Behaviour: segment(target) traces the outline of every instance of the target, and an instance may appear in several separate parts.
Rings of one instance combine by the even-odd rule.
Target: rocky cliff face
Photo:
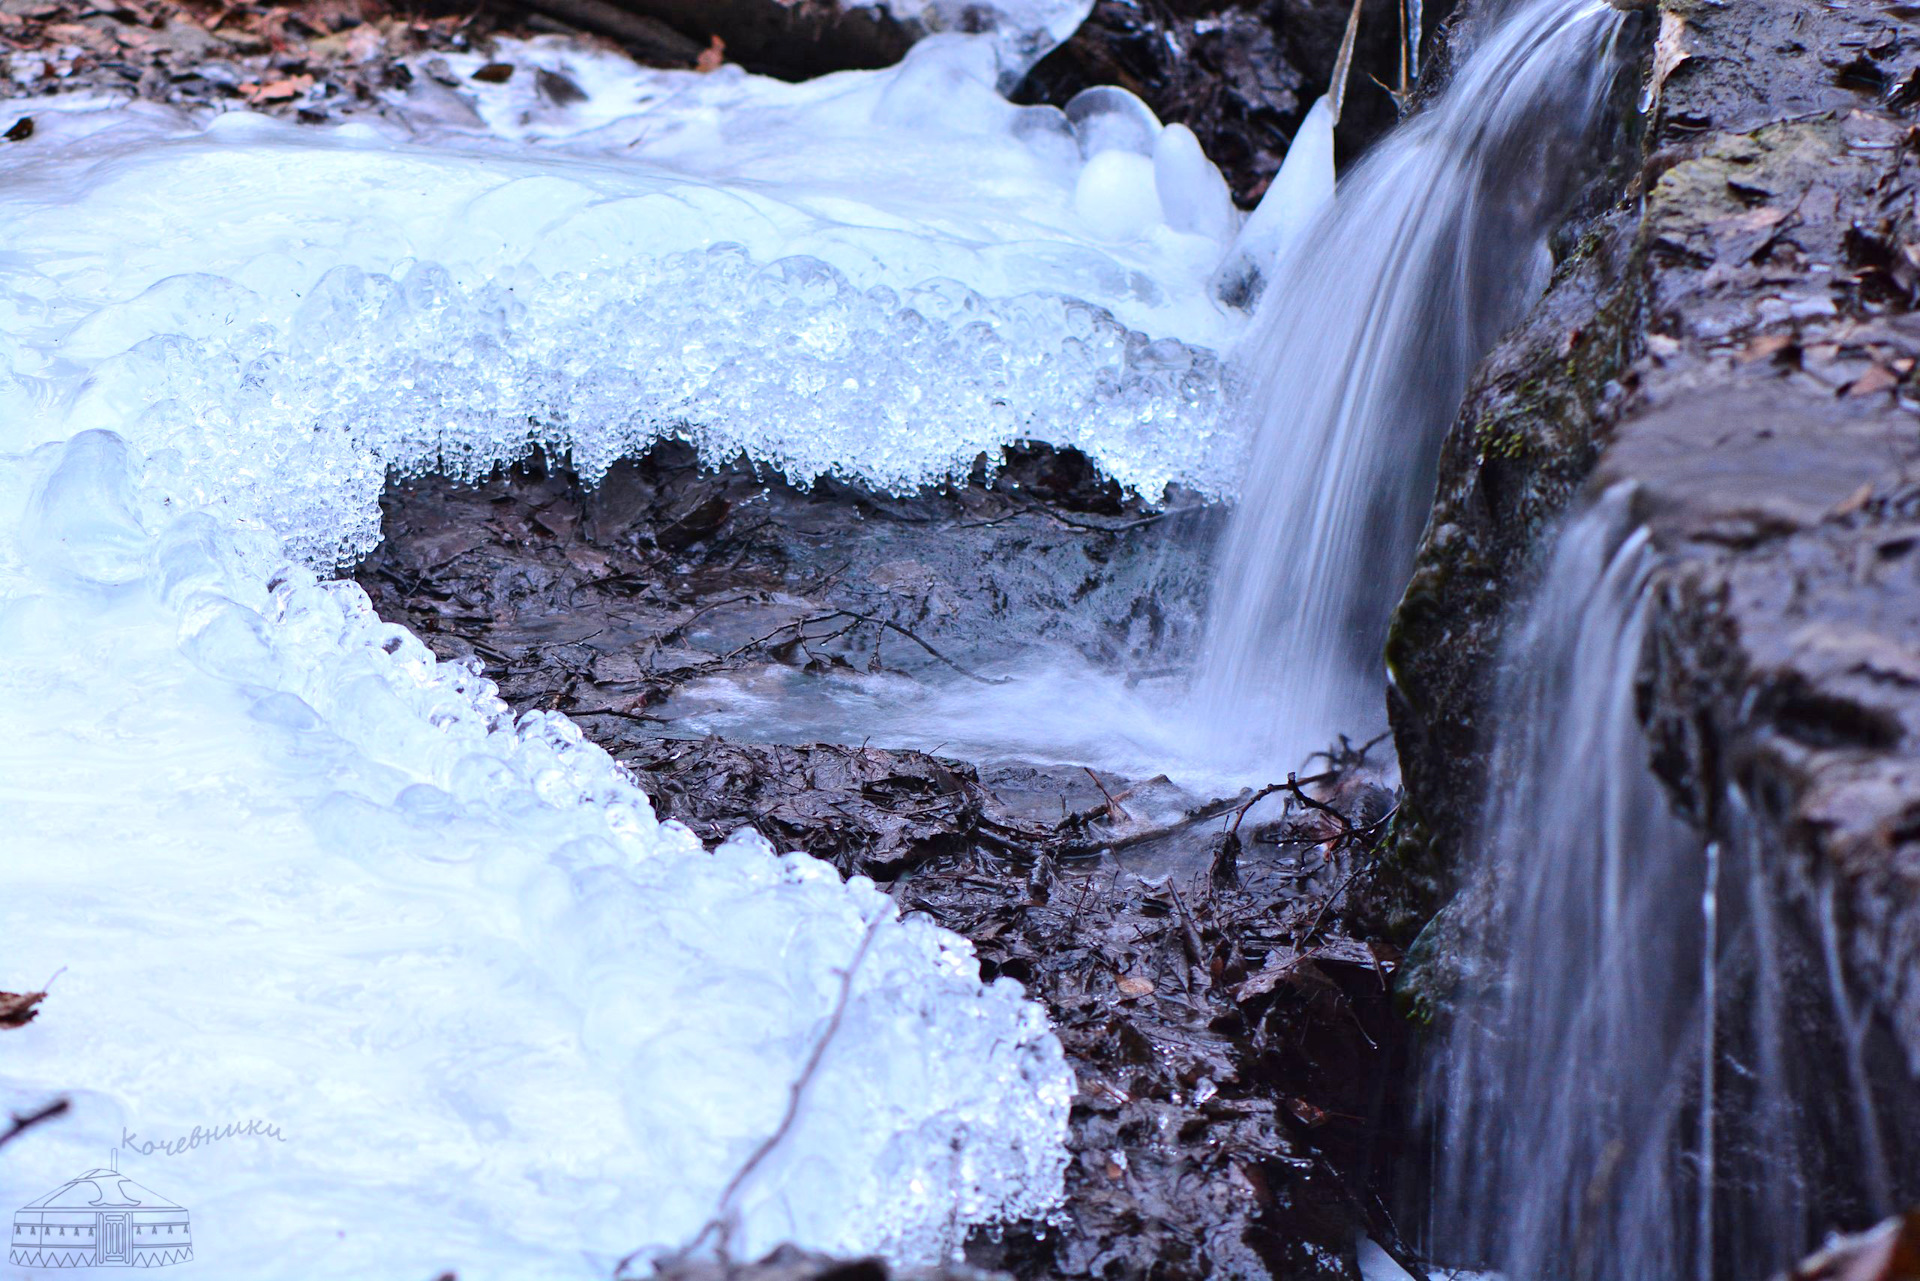
[[[1617,139],[1627,178],[1625,199],[1575,222],[1553,286],[1531,319],[1485,363],[1445,447],[1436,505],[1389,646],[1392,712],[1410,797],[1426,825],[1424,848],[1409,843],[1408,865],[1437,902],[1474,820],[1500,633],[1535,576],[1557,520],[1586,488],[1629,482],[1664,558],[1653,637],[1640,659],[1641,703],[1650,759],[1681,811],[1709,837],[1726,836],[1731,805],[1753,813],[1779,883],[1813,938],[1828,938],[1913,1073],[1920,1073],[1920,382],[1920,216],[1920,16],[1904,5],[1668,0],[1645,20],[1654,43],[1643,88],[1649,109]]]

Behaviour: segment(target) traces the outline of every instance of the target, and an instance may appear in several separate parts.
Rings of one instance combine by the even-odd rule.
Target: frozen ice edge
[[[512,714],[473,666],[439,662],[405,629],[379,621],[359,588],[284,561],[279,539],[198,513],[158,519],[133,454],[112,432],[87,431],[7,467],[7,525],[23,531],[0,579],[0,757],[9,795],[8,893],[0,915],[11,967],[64,966],[57,1007],[9,1040],[3,1095],[16,1107],[58,1089],[81,1096],[78,1120],[10,1150],[0,1181],[21,1203],[101,1159],[127,1133],[173,1139],[198,1124],[263,1117],[288,1139],[131,1168],[195,1210],[202,1274],[253,1278],[391,1275],[604,1276],[629,1248],[670,1249],[695,1236],[749,1151],[778,1125],[788,1088],[831,1015],[843,968],[878,919],[844,1019],[793,1132],[746,1187],[734,1247],[749,1256],[780,1242],[922,1262],[944,1256],[971,1224],[1044,1214],[1059,1194],[1071,1076],[1043,1015],[1011,981],[981,986],[969,944],[922,921],[898,921],[888,896],[805,855],[779,856],[748,832],[707,853],[683,826],[659,823],[626,771],[555,713]]]
[[[7,1102],[78,1090],[75,1122],[10,1150],[0,1181],[23,1204],[123,1140],[260,1115],[290,1136],[285,1148],[225,1149],[139,1173],[196,1210],[199,1261],[208,1276],[600,1275],[635,1245],[670,1248],[695,1234],[744,1155],[772,1128],[868,920],[883,919],[846,1022],[793,1135],[747,1189],[736,1247],[749,1254],[779,1241],[914,1260],[937,1258],[972,1224],[1043,1213],[1059,1194],[1071,1076],[1041,1014],[1008,982],[981,987],[968,945],[922,922],[898,922],[873,886],[740,838],[706,855],[563,717],[508,714],[490,683],[374,617],[358,588],[313,573],[370,544],[388,469],[478,470],[537,445],[569,449],[589,472],[668,430],[691,435],[716,459],[743,450],[803,478],[835,471],[897,489],[939,478],[1017,434],[1076,444],[1136,488],[1225,485],[1207,343],[1233,331],[1203,287],[1231,229],[1178,204],[1196,149],[1078,155],[1071,130],[992,100],[973,45],[932,39],[900,71],[777,87],[739,76],[639,78],[572,114],[503,93],[411,95],[405,133],[357,125],[314,135],[237,112],[207,125],[136,107],[49,112],[37,143],[4,155],[11,257],[0,277],[0,477],[0,731],[11,831],[0,929],[23,976],[66,966],[55,1010],[9,1040]],[[720,315],[733,330],[702,337],[715,377],[688,392],[685,365],[581,353],[628,330],[673,333]],[[860,419],[874,387],[829,395],[852,359],[910,402],[894,418]],[[525,51],[591,83],[606,67],[542,44]],[[789,342],[785,361],[753,365],[770,332]],[[723,126],[757,111],[746,139]],[[1035,421],[1046,393],[1073,393]]]

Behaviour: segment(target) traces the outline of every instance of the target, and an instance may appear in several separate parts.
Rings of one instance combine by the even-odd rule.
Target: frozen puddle
[[[831,471],[902,489],[969,467],[976,453],[1025,434],[1079,447],[1129,485],[1226,490],[1239,446],[1218,420],[1221,350],[1239,329],[1206,288],[1238,225],[1217,174],[1181,136],[1112,102],[1080,123],[999,100],[990,43],[935,36],[898,69],[783,86],[737,74],[654,73],[540,44],[511,51],[574,77],[590,98],[564,111],[525,96],[527,76],[461,96],[423,76],[403,123],[303,129],[238,113],[201,123],[142,106],[39,104],[37,135],[0,162],[0,785],[5,797],[2,987],[30,988],[62,969],[41,1019],[7,1035],[0,1101],[17,1108],[69,1092],[76,1112],[7,1149],[0,1187],[20,1207],[121,1151],[126,1176],[190,1211],[198,1277],[605,1277],[629,1250],[680,1246],[715,1216],[729,1181],[782,1120],[793,1083],[832,1020],[855,956],[845,1012],[791,1130],[725,1208],[739,1255],[779,1243],[930,1261],[977,1224],[1044,1213],[1060,1194],[1071,1075],[1041,1013],[1007,981],[983,988],[965,942],[895,913],[873,886],[743,839],[706,853],[561,717],[511,716],[487,682],[373,616],[358,586],[324,579],[378,536],[377,494],[390,469],[472,474],[546,443],[592,471],[668,432],[719,458],[745,451],[805,479]],[[144,1147],[251,1120],[276,1129],[165,1152]]]

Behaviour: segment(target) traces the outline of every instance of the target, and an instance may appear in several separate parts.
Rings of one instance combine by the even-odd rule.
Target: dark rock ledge
[[[1655,106],[1618,152],[1636,173],[1622,202],[1571,228],[1556,283],[1533,317],[1485,362],[1445,448],[1435,508],[1390,641],[1391,706],[1410,802],[1425,823],[1424,839],[1401,847],[1414,915],[1443,899],[1474,819],[1501,628],[1538,573],[1557,521],[1584,490],[1630,481],[1663,556],[1652,638],[1640,659],[1641,710],[1650,758],[1678,808],[1709,837],[1727,837],[1731,794],[1757,817],[1769,871],[1809,939],[1835,938],[1849,978],[1871,1012],[1880,1065],[1910,1092],[1920,1069],[1920,381],[1920,222],[1920,23],[1909,6],[1776,0],[1665,0],[1656,14]]]

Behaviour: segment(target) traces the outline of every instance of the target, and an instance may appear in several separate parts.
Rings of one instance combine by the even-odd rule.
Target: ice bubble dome
[[[1051,108],[1013,108],[993,91],[1003,56],[989,42],[936,34],[898,68],[787,85],[743,75],[652,72],[548,41],[494,53],[573,78],[585,101],[543,102],[526,76],[457,90],[423,74],[379,121],[313,129],[237,112],[207,120],[131,103],[36,103],[37,133],[0,161],[0,780],[9,800],[0,858],[4,986],[25,987],[64,967],[43,1017],[9,1036],[0,1090],[15,1107],[68,1092],[74,1116],[9,1148],[0,1183],[21,1205],[124,1145],[129,1175],[191,1209],[203,1276],[605,1276],[629,1250],[673,1250],[724,1211],[738,1255],[778,1243],[930,1261],[978,1224],[1044,1214],[1060,1193],[1071,1076],[1041,1013],[1009,982],[981,985],[968,944],[923,922],[897,920],[884,893],[743,836],[711,851],[655,816],[630,778],[561,716],[511,713],[474,667],[439,661],[330,572],[378,539],[377,494],[390,473],[433,469],[468,477],[538,446],[568,453],[587,476],[666,434],[690,439],[712,460],[745,453],[802,481],[832,473],[899,490],[944,478],[1023,435],[1074,446],[1139,490],[1230,488],[1238,447],[1220,421],[1223,350],[1240,325],[1206,290],[1238,223],[1198,149],[1147,122],[1123,147]],[[728,1183],[783,1120],[791,1085],[834,1021],[844,982],[848,1002],[790,1130],[724,1207]],[[257,1118],[283,1136],[154,1153],[141,1145]]]

